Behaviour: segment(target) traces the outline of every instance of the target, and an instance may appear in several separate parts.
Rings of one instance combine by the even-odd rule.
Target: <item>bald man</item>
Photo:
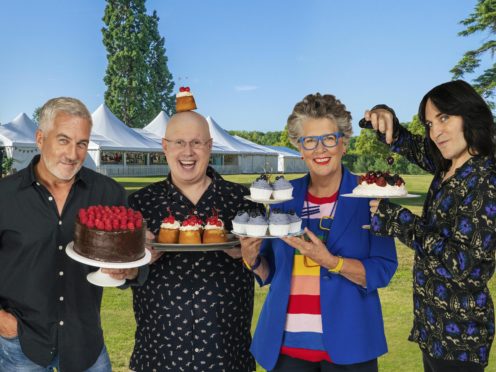
[[[255,363],[249,351],[251,340],[250,332],[253,307],[253,274],[242,266],[238,249],[226,251],[169,253],[154,251],[148,280],[142,287],[133,289],[134,307],[137,324],[135,345],[129,366],[134,371],[166,370],[183,371],[255,371]],[[204,117],[194,112],[182,112],[171,117],[162,142],[170,171],[166,179],[148,186],[129,196],[129,204],[133,208],[141,211],[152,233],[157,234],[163,219],[170,211],[178,221],[184,221],[188,215],[195,214],[204,221],[216,211],[225,224],[225,228],[230,232],[237,211],[258,207],[244,198],[250,191],[244,186],[226,181],[209,165],[212,143],[208,124]]]

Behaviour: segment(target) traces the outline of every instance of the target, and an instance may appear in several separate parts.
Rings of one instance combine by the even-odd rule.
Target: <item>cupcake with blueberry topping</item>
[[[279,209],[272,209],[269,218],[269,229],[270,235],[275,236],[287,236],[289,232],[290,224],[289,218],[287,214],[283,212]]]
[[[251,198],[254,200],[269,200],[272,194],[273,189],[268,180],[267,176],[263,174],[256,178],[256,180],[251,184],[250,191]]]
[[[246,233],[248,236],[257,237],[265,236],[267,231],[268,225],[266,218],[258,211],[254,210],[250,214],[248,221],[246,223]]]
[[[275,200],[279,200],[290,199],[292,196],[293,187],[290,182],[285,179],[284,176],[280,175],[275,178],[275,180],[273,184],[272,183],[273,191],[272,195]]]

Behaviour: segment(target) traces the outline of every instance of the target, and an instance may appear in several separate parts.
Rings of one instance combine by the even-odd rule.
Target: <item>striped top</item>
[[[322,333],[322,322],[320,302],[320,266],[312,260],[301,255],[297,249],[295,252],[290,291],[283,342],[280,353],[296,358],[314,362],[325,360],[331,361],[330,357],[324,347]],[[319,198],[307,193],[301,217],[305,225],[323,241],[330,232],[326,230],[332,222],[328,217],[334,214],[338,194],[337,192],[330,197]]]

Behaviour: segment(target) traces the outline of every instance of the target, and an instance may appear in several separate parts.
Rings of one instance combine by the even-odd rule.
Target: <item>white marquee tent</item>
[[[209,125],[210,133],[213,139],[214,144],[222,147],[228,151],[234,152],[231,154],[225,154],[217,160],[213,158],[213,166],[221,173],[229,173],[233,174],[240,173],[262,173],[277,169],[278,156],[275,152],[249,144],[240,141],[225,131],[212,117],[208,116],[207,121]]]
[[[296,173],[307,172],[306,166],[300,155],[297,151],[281,146],[266,146],[255,143],[244,138],[237,136],[233,136],[238,140],[246,144],[257,147],[261,149],[275,153],[278,157],[278,161],[277,168],[271,172],[288,173]]]
[[[21,113],[10,122],[2,125],[0,125],[0,147],[3,147],[7,157],[14,159],[12,168],[18,170],[27,166],[34,155],[35,155],[39,152],[35,143],[35,134],[37,127],[35,123],[24,113]]]

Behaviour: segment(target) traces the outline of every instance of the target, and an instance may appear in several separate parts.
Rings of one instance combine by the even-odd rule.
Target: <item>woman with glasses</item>
[[[341,161],[352,132],[351,116],[344,105],[332,95],[322,95],[318,93],[307,96],[297,104],[288,119],[288,130],[292,143],[297,146],[309,170],[307,176],[293,181],[293,200],[272,206],[287,211],[294,210],[302,219],[306,237],[290,237],[275,239],[242,238],[241,245],[244,262],[255,274],[259,284],[271,286],[260,315],[251,350],[259,364],[270,371],[377,371],[377,357],[387,352],[378,288],[387,286],[398,265],[393,239],[373,236],[361,226],[370,222],[368,200],[340,197],[356,188],[358,179],[343,166]]]
[[[483,371],[488,362],[489,353],[494,336],[494,309],[487,283],[495,271],[496,226],[496,192],[495,125],[491,111],[481,96],[466,82],[459,80],[445,83],[434,88],[425,95],[420,104],[418,115],[426,130],[425,136],[413,135],[400,125],[393,111],[384,106],[366,113],[365,117],[380,134],[382,140],[390,145],[391,150],[399,153],[434,175],[424,203],[422,216],[415,215],[407,209],[386,200],[371,202],[373,234],[396,237],[414,250],[413,285],[414,323],[409,339],[418,343],[423,355],[424,371],[459,371],[470,372]]]

